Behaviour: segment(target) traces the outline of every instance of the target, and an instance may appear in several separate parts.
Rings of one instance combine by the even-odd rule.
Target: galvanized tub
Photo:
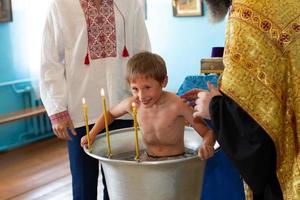
[[[89,155],[99,160],[102,164],[106,180],[108,192],[111,200],[195,200],[199,200],[201,194],[203,175],[206,162],[202,160],[195,154],[185,158],[161,161],[148,161],[140,162],[124,158],[130,154],[132,159],[135,155],[134,131],[133,128],[127,128],[110,132],[111,149],[113,156],[107,159],[107,146],[105,134],[98,135],[92,146],[92,151],[90,152],[85,148],[85,152]],[[184,140],[186,148],[196,152],[202,142],[201,137],[191,127],[186,127]],[[139,141],[140,149],[144,151],[145,147],[142,141],[140,131],[139,132]]]

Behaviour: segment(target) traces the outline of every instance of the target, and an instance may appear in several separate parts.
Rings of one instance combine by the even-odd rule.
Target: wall
[[[26,49],[28,49],[27,45],[26,34],[26,29],[28,29],[26,21],[24,21],[26,14],[24,10],[18,9],[18,7],[13,7],[13,22],[5,23],[0,23],[0,82],[1,83],[8,81],[19,80],[19,79],[28,78],[29,74],[29,71],[26,58]],[[22,0],[17,0],[18,3]]]
[[[27,83],[30,76],[28,61],[28,50],[30,47],[27,37],[30,27],[27,18],[28,14],[26,11],[24,2],[29,0],[12,0],[13,18],[13,22],[4,23],[0,23],[0,91],[1,99],[0,110],[0,114],[17,110],[23,108],[23,101],[21,98],[20,94],[16,94],[13,90],[9,85],[13,82],[23,80]],[[28,84],[23,87],[28,87]]]
[[[0,94],[1,98],[0,109],[0,115],[5,113],[17,111],[40,104],[40,102],[35,100],[35,97],[30,80],[30,71],[29,67],[31,62],[29,58],[32,57],[30,49],[32,48],[33,44],[30,36],[35,34],[33,30],[37,29],[34,25],[32,18],[29,17],[31,13],[28,8],[30,0],[12,0],[13,12],[13,21],[8,23],[0,23]],[[45,116],[41,115],[36,117],[26,119],[0,125],[0,151],[6,150],[38,140],[53,135],[51,129],[49,121]],[[38,51],[33,59],[39,60],[40,54]]]

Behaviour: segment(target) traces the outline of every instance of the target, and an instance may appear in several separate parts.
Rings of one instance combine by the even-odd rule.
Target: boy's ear
[[[166,86],[168,82],[168,76],[166,76],[163,81],[162,83],[162,87],[166,87]]]

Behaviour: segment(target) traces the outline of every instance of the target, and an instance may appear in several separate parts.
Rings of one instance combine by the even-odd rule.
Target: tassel
[[[89,58],[89,54],[87,52],[84,63],[85,65],[89,65],[90,63]]]
[[[126,47],[127,46],[124,46],[122,54],[123,57],[128,57],[129,55],[128,51]]]

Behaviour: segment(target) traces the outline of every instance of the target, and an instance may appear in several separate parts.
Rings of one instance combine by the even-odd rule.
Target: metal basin
[[[141,162],[120,158],[130,154],[132,159],[135,155],[134,132],[133,128],[127,128],[110,132],[111,149],[113,156],[107,159],[107,147],[105,135],[98,135],[92,146],[92,151],[90,152],[85,148],[85,152],[89,155],[99,160],[102,164],[105,176],[109,195],[111,200],[196,200],[200,199],[204,169],[206,161],[201,160],[196,154],[189,157],[171,160],[159,161],[147,161]],[[201,137],[191,127],[186,127],[184,140],[185,142],[185,147],[191,150],[197,151],[202,142]],[[141,139],[141,135],[139,130],[139,144],[141,150],[146,149]]]

